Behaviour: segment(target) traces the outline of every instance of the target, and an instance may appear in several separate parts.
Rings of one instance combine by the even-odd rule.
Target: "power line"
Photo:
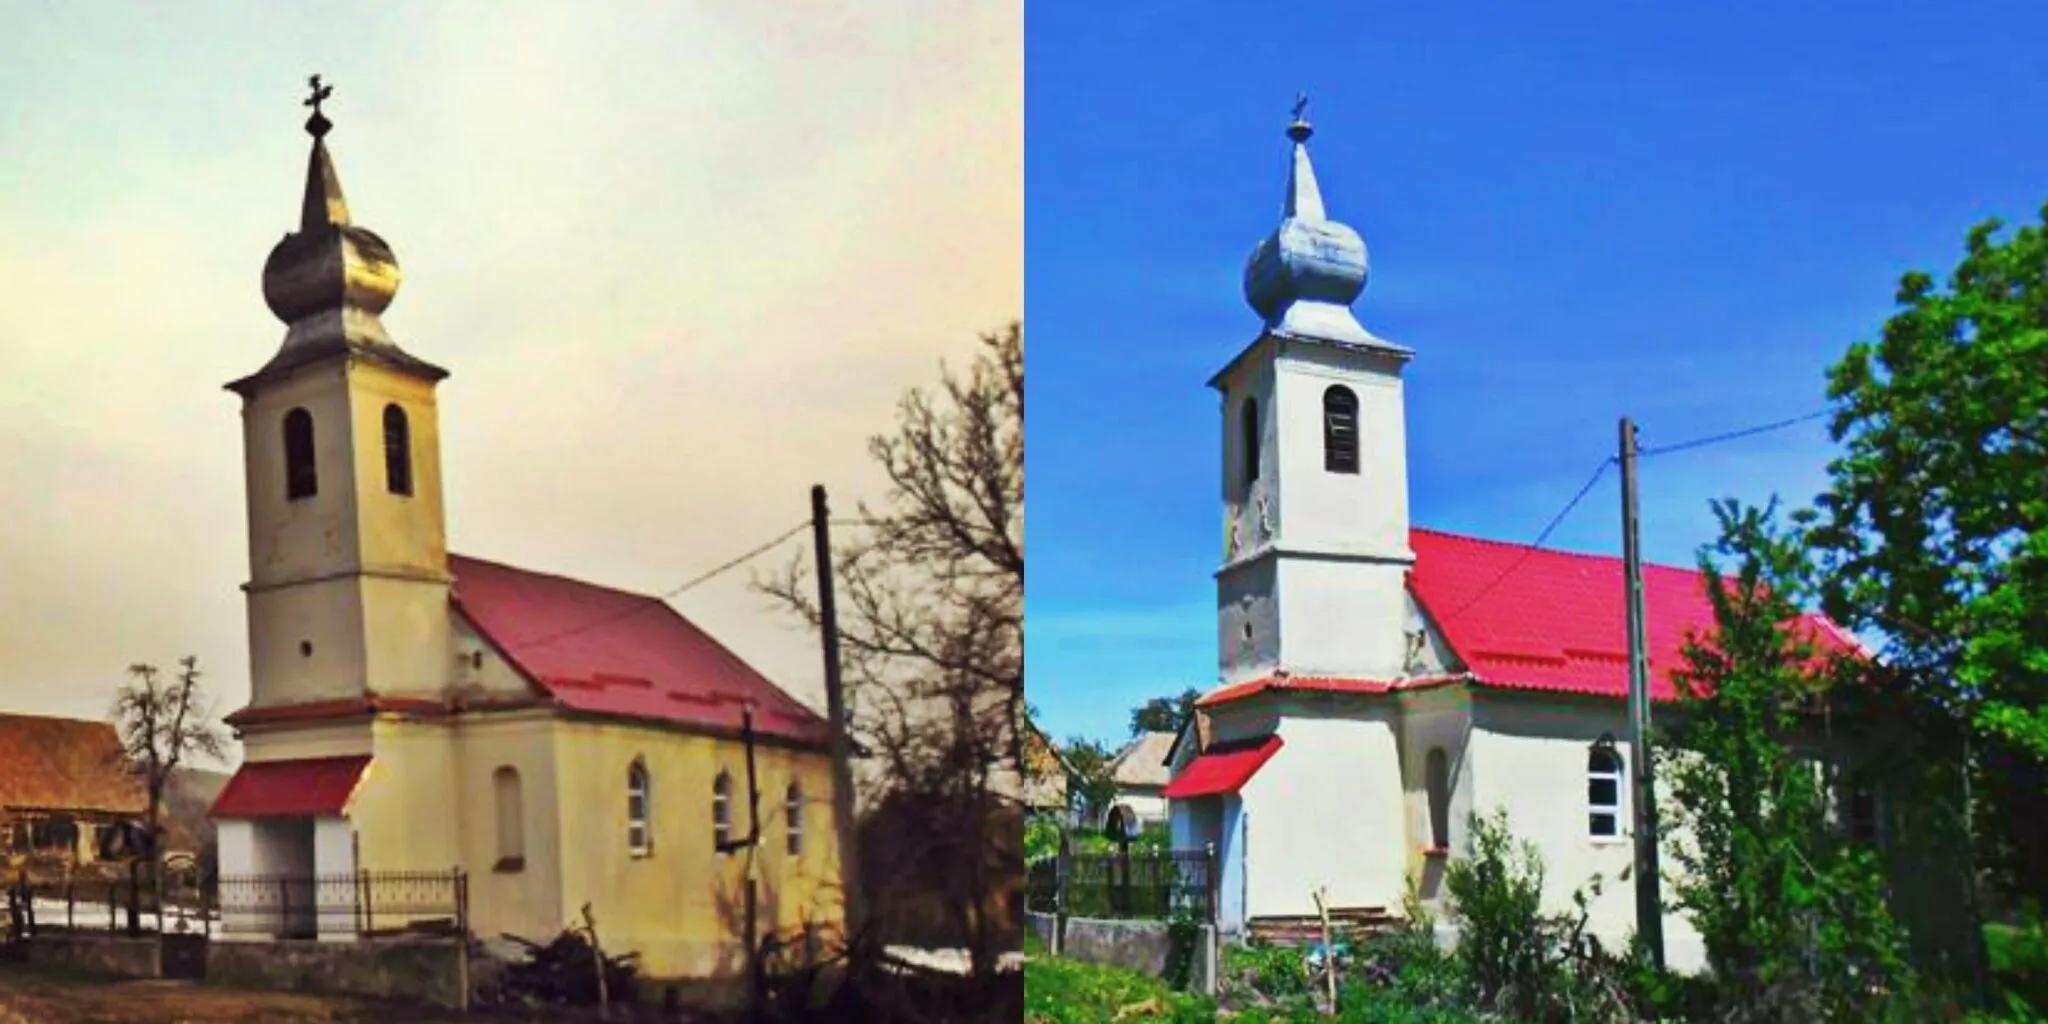
[[[536,639],[522,642],[511,646],[520,649],[544,645],[624,619],[661,605],[687,591],[770,551],[803,531],[812,528],[809,520],[799,523],[766,542],[658,596],[648,598],[645,603],[620,613],[597,619],[580,626]]]
[[[1800,416],[1674,444],[1639,449],[1638,457],[1649,457],[1702,447],[1782,429],[1827,416],[1831,410],[1824,409]]]
[[[1596,466],[1594,471],[1573,497],[1556,514],[1522,554],[1472,598],[1443,620],[1446,624],[1459,617],[1485,597],[1502,582],[1520,568],[1524,562],[1536,552],[1578,503],[1585,498],[1615,459],[1611,456],[1602,459]]]

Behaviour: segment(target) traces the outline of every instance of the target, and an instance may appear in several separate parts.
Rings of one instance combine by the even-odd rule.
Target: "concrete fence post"
[[[456,867],[452,874],[456,907],[458,952],[458,1008],[465,1013],[471,1008],[471,974],[470,951],[471,942],[467,877],[462,868]]]

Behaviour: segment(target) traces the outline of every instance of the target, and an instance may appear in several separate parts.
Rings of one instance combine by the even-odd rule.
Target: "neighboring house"
[[[1297,121],[1283,223],[1255,251],[1245,274],[1247,297],[1265,327],[1210,383],[1222,395],[1226,549],[1217,582],[1220,687],[1206,695],[1171,751],[1170,815],[1177,849],[1216,843],[1222,857],[1221,914],[1227,928],[1261,917],[1312,914],[1319,889],[1334,907],[1399,909],[1411,880],[1429,905],[1442,900],[1445,864],[1465,850],[1467,813],[1504,810],[1512,833],[1535,844],[1546,865],[1545,909],[1570,910],[1570,894],[1598,874],[1607,885],[1591,906],[1591,931],[1615,949],[1634,931],[1634,886],[1620,878],[1632,853],[1623,574],[1618,558],[1559,553],[1409,526],[1403,370],[1414,353],[1367,333],[1350,312],[1368,277],[1365,245],[1353,230],[1327,217],[1305,145],[1311,130]],[[1714,625],[1701,574],[1653,565],[1644,570],[1652,696],[1669,707],[1684,634]],[[1674,913],[1664,923],[1670,963],[1688,968],[1704,962],[1699,935]],[[1848,635],[1818,617],[1808,627],[1837,648],[1858,649]],[[1664,869],[1676,871],[1666,836]]]
[[[749,872],[758,883],[760,932],[838,929],[840,883],[826,722],[659,599],[448,552],[436,386],[448,373],[402,350],[379,321],[401,279],[389,245],[350,219],[316,109],[300,225],[273,249],[262,276],[265,302],[288,328],[277,354],[256,372],[227,386],[242,399],[250,574],[246,591],[253,701],[225,719],[241,735],[246,757],[213,806],[221,874],[299,879],[309,899],[349,901],[347,881],[368,874],[466,872],[470,931],[488,939],[507,933],[545,941],[593,911],[608,951],[639,952],[642,972],[654,980],[731,976],[744,961],[743,894]],[[287,887],[254,893],[291,909],[227,906],[235,888],[223,883],[225,937],[349,939],[374,908],[308,907]],[[759,844],[751,853],[720,846],[748,835],[750,767],[758,778]],[[741,734],[748,708],[758,749],[751,762]],[[423,883],[411,883],[411,902],[446,899]]]
[[[129,764],[114,726],[106,722],[0,713],[0,863],[12,871],[24,868],[66,871],[89,867],[99,859],[101,830],[139,820],[147,810],[144,777]]]
[[[1109,762],[1108,769],[1115,790],[1100,826],[1108,829],[1112,818],[1121,818],[1125,835],[1134,835],[1146,827],[1165,824],[1168,819],[1168,804],[1164,791],[1172,777],[1166,760],[1175,743],[1175,734],[1168,732],[1146,732],[1132,740]]]

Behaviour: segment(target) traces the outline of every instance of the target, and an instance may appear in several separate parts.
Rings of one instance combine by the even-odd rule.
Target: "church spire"
[[[270,310],[289,328],[280,350],[258,374],[229,386],[239,390],[269,376],[331,356],[350,354],[374,359],[436,381],[447,373],[402,351],[387,333],[379,317],[393,300],[402,279],[393,249],[377,234],[353,222],[325,138],[334,127],[321,107],[334,93],[318,74],[308,81],[312,92],[303,104],[313,110],[304,128],[312,137],[297,231],[287,234],[272,250],[263,270],[263,295]]]
[[[1305,92],[1298,94],[1293,111],[1293,122],[1288,128],[1286,134],[1294,143],[1289,184],[1282,219],[1297,219],[1311,221],[1322,221],[1325,215],[1320,191],[1306,145],[1313,134],[1313,128],[1306,119],[1308,96]]]
[[[1272,332],[1305,339],[1382,347],[1394,347],[1368,334],[1349,309],[1363,292],[1370,269],[1364,242],[1355,230],[1328,217],[1307,145],[1314,131],[1307,119],[1308,96],[1298,95],[1286,134],[1292,145],[1292,160],[1281,223],[1252,253],[1245,271],[1245,298]]]

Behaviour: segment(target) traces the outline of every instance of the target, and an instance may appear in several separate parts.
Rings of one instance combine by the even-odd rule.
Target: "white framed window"
[[[1621,834],[1624,765],[1621,755],[1609,743],[1595,744],[1588,752],[1587,774],[1588,780],[1588,835],[1597,839],[1619,838]]]
[[[799,783],[792,782],[787,789],[785,807],[787,829],[786,854],[792,858],[802,856],[804,833],[803,826],[803,792]]]
[[[629,852],[635,856],[645,856],[651,853],[651,791],[649,775],[643,762],[636,760],[628,770],[628,828],[627,832]]]
[[[714,850],[727,853],[727,846],[732,840],[732,792],[733,784],[731,775],[722,769],[714,781],[713,802],[713,826]]]

